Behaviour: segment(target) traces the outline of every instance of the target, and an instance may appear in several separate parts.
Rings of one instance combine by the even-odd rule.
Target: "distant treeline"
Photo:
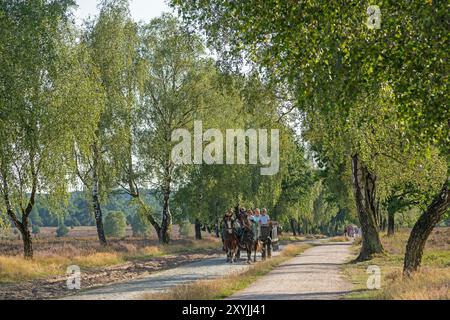
[[[57,227],[62,222],[68,227],[91,226],[95,226],[95,219],[93,215],[92,207],[88,200],[86,200],[86,195],[82,192],[79,191],[70,193],[70,198],[68,202],[67,208],[63,214],[54,214],[45,201],[42,196],[38,197],[36,203],[30,216],[31,225],[36,225],[40,227]],[[109,212],[119,211],[122,212],[129,222],[136,218],[137,214],[137,209],[135,205],[130,204],[131,198],[128,194],[122,193],[113,193],[108,196],[103,208],[106,217]],[[146,192],[146,202],[155,210],[161,209],[156,197],[150,192]]]

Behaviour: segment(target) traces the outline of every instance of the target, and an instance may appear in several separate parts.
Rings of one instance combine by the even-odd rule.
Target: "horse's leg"
[[[265,261],[266,259],[266,243],[263,242],[262,247],[262,260]]]
[[[231,261],[230,261],[232,265],[235,261],[236,252],[236,248],[234,248],[230,250],[231,256]]]
[[[256,262],[256,256],[258,248],[258,241],[256,241],[254,245],[254,262]]]
[[[248,244],[247,247],[247,263],[250,264],[251,262],[251,256],[252,248],[251,244]]]
[[[239,258],[240,256],[239,242],[237,240],[236,245],[234,252],[234,262],[237,262],[238,258],[238,256],[237,255],[239,251]]]

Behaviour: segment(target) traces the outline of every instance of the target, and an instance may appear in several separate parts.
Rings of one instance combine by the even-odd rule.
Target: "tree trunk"
[[[96,224],[97,232],[100,244],[106,246],[107,242],[104,230],[102,216],[101,206],[99,200],[98,193],[97,193],[94,188],[92,194],[92,199]]]
[[[33,254],[32,239],[30,231],[28,227],[28,226],[22,230],[21,230],[24,248],[24,258],[28,260],[33,259]],[[27,225],[27,224],[28,223],[24,224]]]
[[[169,205],[171,190],[171,175],[170,160],[168,160],[164,170],[164,174],[163,197],[163,205],[162,220],[160,228],[160,233],[159,240],[161,243],[168,244],[170,241],[170,231],[172,223],[172,218]]]
[[[144,212],[143,211],[143,216],[148,220],[155,230],[156,233],[158,237],[159,240],[160,238],[160,226],[154,217],[150,207],[141,198],[139,193],[135,193],[131,195],[138,201],[141,208]]]
[[[28,217],[24,216],[22,216],[22,223],[18,220],[14,217],[13,221],[15,226],[19,231],[22,239],[24,251],[24,259],[29,260],[33,259],[33,254],[32,237],[30,231],[28,227]],[[19,238],[20,240],[20,235]]]
[[[106,247],[107,242],[104,230],[103,224],[101,207],[99,197],[99,188],[98,165],[98,154],[96,149],[94,146],[93,176],[91,177],[93,178],[92,197],[92,202],[94,211],[94,215],[96,223],[97,232],[100,244]]]
[[[28,217],[26,214],[22,216],[22,222],[21,222],[17,219],[15,214],[11,211],[11,213],[8,209],[8,214],[13,222],[15,227],[20,231],[19,239],[22,238],[23,245],[24,249],[24,259],[29,260],[33,259],[33,253],[32,238],[31,233],[28,226],[29,224]]]
[[[388,221],[387,225],[388,231],[387,229],[387,234],[390,238],[390,236],[394,236],[395,232],[395,211],[393,210],[388,210]]]
[[[201,232],[201,228],[202,226],[200,221],[198,220],[200,219],[196,219],[195,222],[195,237],[197,240],[201,240],[202,238]]]
[[[435,197],[433,201],[424,213],[420,217],[413,228],[408,241],[406,248],[403,273],[407,276],[416,271],[417,271],[420,266],[425,245],[427,240],[433,229],[440,221],[450,206],[450,199],[449,180],[447,179],[439,194]]]
[[[169,201],[170,193],[166,192],[164,192],[163,199],[163,204],[162,221],[160,231],[159,240],[161,243],[168,244],[170,241],[170,237],[171,219],[172,221],[169,205]]]
[[[373,254],[382,253],[384,252],[379,236],[379,232],[376,217],[377,212],[376,205],[376,176],[369,172],[368,169],[360,160],[357,154],[352,157],[352,167],[353,185],[359,221],[361,225],[362,233],[362,245],[360,254],[356,260],[361,261],[370,260]]]
[[[220,219],[218,219],[215,225],[215,229],[216,237],[219,238],[221,237],[221,231],[220,229],[221,223]]]
[[[22,221],[19,221],[12,207],[9,196],[9,188],[8,183],[5,172],[6,171],[3,167],[1,172],[2,176],[2,188],[4,201],[6,206],[7,214],[15,226],[19,231],[22,237],[23,244],[24,248],[24,257],[27,261],[33,259],[33,252],[32,239],[31,234],[29,228],[29,215],[30,215],[35,203],[35,198],[37,187],[37,176],[33,160],[31,163],[31,171],[33,178],[32,188],[28,204],[26,208],[22,210]],[[19,237],[20,240],[20,234]]]
[[[290,224],[293,235],[293,236],[297,236],[295,221],[294,219],[290,219]]]

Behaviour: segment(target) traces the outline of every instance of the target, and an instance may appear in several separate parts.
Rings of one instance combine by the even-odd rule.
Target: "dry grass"
[[[35,259],[32,261],[25,260],[21,257],[10,257],[0,256],[0,283],[6,283],[45,277],[62,273],[61,266],[64,262],[64,258],[58,259]]]
[[[375,299],[390,300],[450,300],[450,269],[422,268],[422,270],[414,275],[411,279],[406,279],[402,277],[401,271],[392,272],[389,276],[390,280],[388,285],[385,290],[377,291],[374,297]]]
[[[84,256],[76,256],[71,259],[63,256],[40,256],[36,257],[32,260],[25,260],[21,257],[0,256],[0,283],[8,283],[43,278],[53,276],[63,275],[69,265],[77,265],[83,268],[90,268],[110,266],[126,262],[125,261],[124,257],[117,253],[98,252]]]
[[[337,237],[333,237],[329,239],[329,242],[348,242],[352,240],[349,237],[345,236],[335,236]]]
[[[156,294],[147,294],[142,297],[146,300],[214,300],[223,299],[245,288],[252,283],[259,277],[264,275],[280,264],[298,255],[308,248],[308,245],[303,244],[301,245],[289,245],[277,256],[269,260],[263,261],[251,266],[249,270],[239,274],[234,274],[218,279],[198,281],[178,286],[162,293]]]
[[[402,276],[403,261],[406,243],[409,236],[409,230],[402,230],[393,237],[382,236],[381,239],[387,254],[374,257],[371,261],[346,265],[344,272],[353,283],[355,292],[347,297],[350,299],[372,299],[395,300],[415,300],[442,299],[446,300],[450,299],[450,228],[439,228],[434,231],[430,237],[427,243],[422,262],[422,268],[413,277],[409,279]],[[366,284],[369,275],[365,273],[369,265],[376,265],[380,267],[381,271],[381,290],[368,290]],[[355,247],[355,253],[359,248]]]
[[[280,236],[279,235],[279,240],[282,241],[294,242],[297,241],[305,241],[306,239],[306,237],[302,236],[293,236],[288,234],[284,234]]]
[[[117,265],[125,262],[126,260],[124,256],[115,252],[99,252],[95,253],[85,256],[75,257],[73,260],[73,264],[77,265],[81,267],[90,268],[102,267],[107,266]]]
[[[25,259],[20,255],[0,255],[0,283],[10,283],[56,276],[64,275],[69,265],[77,265],[83,268],[98,268],[119,265],[129,261],[142,260],[146,260],[167,255],[186,253],[203,253],[220,249],[220,239],[209,238],[204,240],[183,240],[175,241],[169,245],[156,245],[138,246],[126,241],[117,241],[105,249],[89,243],[85,248],[71,244],[67,244],[45,250],[36,250],[34,259],[30,261]]]

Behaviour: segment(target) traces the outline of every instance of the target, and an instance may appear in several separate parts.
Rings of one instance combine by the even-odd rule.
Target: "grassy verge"
[[[354,264],[347,264],[344,268],[344,273],[353,284],[354,293],[347,296],[348,299],[401,300],[405,300],[450,299],[450,229],[446,230],[441,229],[435,231],[428,242],[423,257],[422,268],[410,279],[403,278],[402,273],[403,261],[406,242],[409,235],[409,231],[404,230],[398,233],[393,237],[382,236],[382,241],[387,254],[383,255],[377,256],[371,261]],[[375,265],[381,268],[381,290],[367,290],[367,282],[369,275],[365,272],[370,265]],[[359,246],[353,248],[355,252],[359,251]]]
[[[287,233],[284,233],[278,237],[281,242],[294,242],[310,240],[318,240],[327,238],[327,236],[320,234],[316,234],[300,235],[294,236]]]
[[[284,234],[280,236],[279,237],[279,241],[286,242],[304,241],[306,240],[306,237],[302,236],[293,236],[288,234]]]
[[[352,240],[352,238],[345,236],[335,236],[337,237],[333,237],[327,240],[327,242],[348,242]]]
[[[212,238],[204,240],[196,240],[184,241],[183,244],[161,245],[148,246],[143,248],[130,248],[124,251],[119,251],[112,248],[107,248],[100,252],[90,250],[86,252],[80,252],[75,255],[65,251],[46,253],[36,253],[34,259],[30,261],[25,259],[21,256],[0,256],[0,283],[13,283],[23,281],[46,278],[54,276],[64,275],[69,265],[77,265],[83,269],[109,267],[122,264],[131,261],[148,260],[157,257],[162,257],[167,255],[180,254],[206,253],[220,248],[220,240]]]
[[[266,274],[282,263],[300,254],[310,246],[305,244],[297,245],[292,244],[285,247],[283,251],[277,256],[265,261],[257,263],[244,272],[239,274],[233,274],[219,279],[205,280],[198,281],[175,287],[159,294],[148,294],[143,296],[143,299],[150,300],[219,300],[230,296],[236,292],[244,289],[260,277]]]

